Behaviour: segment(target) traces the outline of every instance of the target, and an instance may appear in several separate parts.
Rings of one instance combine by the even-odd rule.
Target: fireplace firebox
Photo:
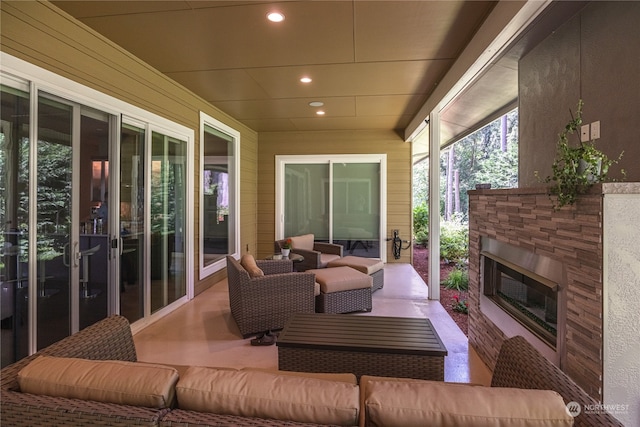
[[[482,238],[482,273],[483,295],[541,340],[555,350],[558,344],[559,318],[559,303],[563,271],[562,265],[556,261],[487,237]]]

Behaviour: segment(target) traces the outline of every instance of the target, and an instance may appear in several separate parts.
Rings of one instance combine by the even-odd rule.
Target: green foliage
[[[422,203],[422,204],[415,206],[413,210],[413,224],[414,240],[419,244],[426,244],[428,241],[429,213],[428,207],[426,203]]]
[[[416,163],[413,167],[413,202],[414,206],[428,203],[429,187],[429,164],[428,159]]]
[[[440,232],[440,256],[449,262],[454,262],[458,263],[468,259],[468,245],[469,239],[468,228],[468,224],[462,221],[461,215],[454,215],[454,218],[450,221],[446,221],[442,222]]]
[[[453,298],[454,302],[453,300],[452,306],[453,310],[461,313],[468,314],[468,303],[467,299],[460,299],[460,295],[455,295]]]
[[[480,164],[479,169],[475,176],[476,183],[490,183],[493,188],[514,188],[518,186],[518,144],[508,144],[506,153],[500,150],[495,150],[491,152],[486,160]]]
[[[493,188],[513,188],[518,186],[518,110],[507,113],[507,151],[502,151],[501,140],[501,119],[497,119],[484,127],[454,143],[455,154],[454,169],[458,171],[460,204],[457,212],[466,214],[468,210],[468,190],[474,190],[477,183],[490,183]],[[443,152],[440,159],[441,185],[441,201],[443,210],[446,193],[447,185],[446,179],[448,163],[448,154]]]
[[[441,283],[448,289],[454,289],[459,291],[463,291],[468,290],[469,282],[468,271],[464,268],[456,268],[450,272],[447,278]]]
[[[609,159],[608,156],[595,147],[595,141],[581,142],[579,129],[582,123],[582,113],[583,101],[579,100],[575,117],[570,111],[572,119],[568,122],[558,136],[556,157],[552,165],[552,174],[541,181],[545,183],[553,183],[549,190],[550,195],[558,196],[553,208],[557,210],[566,205],[574,204],[578,195],[583,194],[594,184],[605,180],[611,165],[619,161],[623,154],[622,152],[616,160]],[[573,146],[569,143],[568,136],[575,133],[579,142],[577,146]],[[534,174],[540,179],[537,170]],[[625,175],[624,169],[621,174]]]

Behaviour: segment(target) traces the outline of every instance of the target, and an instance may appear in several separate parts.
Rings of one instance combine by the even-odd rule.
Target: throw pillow
[[[252,278],[264,276],[264,272],[258,267],[254,257],[250,254],[244,254],[241,259],[241,265],[248,273]]]

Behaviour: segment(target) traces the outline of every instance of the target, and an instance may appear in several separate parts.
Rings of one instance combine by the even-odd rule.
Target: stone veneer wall
[[[567,285],[566,309],[566,323],[565,362],[562,369],[588,393],[598,401],[602,401],[603,301],[603,278],[602,196],[600,186],[594,186],[589,194],[582,196],[574,206],[565,207],[555,212],[544,188],[528,188],[497,190],[469,190],[469,226],[470,230],[469,267],[469,341],[487,365],[493,369],[502,342],[506,337],[500,329],[480,311],[480,246],[481,236],[486,236],[560,261],[565,266]]]

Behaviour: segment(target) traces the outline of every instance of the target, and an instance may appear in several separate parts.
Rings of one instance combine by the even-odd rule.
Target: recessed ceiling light
[[[312,79],[309,77],[305,76],[305,77],[300,78],[300,81],[303,83],[308,83],[312,82]]]
[[[321,107],[325,104],[323,102],[319,101],[311,101],[313,102],[309,102],[309,106],[314,107]]]
[[[318,115],[325,115],[325,112],[323,110],[319,110],[315,113]]]
[[[278,12],[271,12],[267,14],[267,19],[271,21],[272,22],[282,22],[285,18],[285,17],[282,13]]]

